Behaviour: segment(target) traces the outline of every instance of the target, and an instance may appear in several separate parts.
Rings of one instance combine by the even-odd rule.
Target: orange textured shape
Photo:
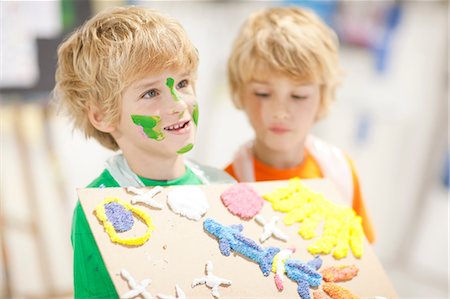
[[[334,299],[359,299],[361,298],[353,294],[347,289],[341,286],[334,283],[324,283],[322,287],[325,292],[331,297]]]
[[[320,289],[313,292],[313,298],[316,299],[333,299],[321,290]]]
[[[356,266],[352,265],[348,266],[346,265],[342,265],[344,266],[333,266],[323,269],[321,272],[324,281],[329,282],[339,282],[351,280],[352,278],[356,276],[359,270]]]

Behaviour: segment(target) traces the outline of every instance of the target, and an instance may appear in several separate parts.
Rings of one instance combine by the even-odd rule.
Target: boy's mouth
[[[190,127],[190,120],[183,120],[185,121],[180,121],[174,124],[164,127],[163,129],[172,133],[182,134],[187,133]]]

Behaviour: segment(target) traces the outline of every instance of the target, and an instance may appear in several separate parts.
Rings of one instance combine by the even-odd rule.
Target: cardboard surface
[[[161,211],[142,204],[133,205],[149,214],[155,227],[150,239],[143,245],[138,247],[128,247],[112,243],[100,222],[93,213],[95,207],[107,197],[117,197],[130,203],[132,196],[124,188],[78,189],[79,199],[113,282],[120,296],[130,290],[126,281],[118,273],[125,268],[138,282],[149,277],[152,281],[147,290],[156,298],[157,293],[175,296],[175,285],[179,285],[186,294],[186,298],[212,298],[211,289],[202,284],[192,289],[191,284],[194,279],[205,276],[205,266],[208,260],[213,261],[213,274],[232,281],[232,286],[219,288],[220,298],[299,298],[296,283],[284,276],[284,290],[280,293],[275,286],[273,272],[265,278],[257,264],[233,252],[228,258],[220,253],[217,239],[212,237],[203,230],[203,220],[211,218],[224,225],[243,224],[244,228],[242,234],[260,244],[259,237],[264,229],[253,219],[244,221],[228,212],[220,199],[220,194],[232,185],[218,185],[200,186],[207,196],[210,207],[205,216],[198,222],[174,214],[166,204],[167,194],[173,187],[167,187],[153,198],[165,205]],[[355,264],[359,269],[358,275],[351,281],[338,283],[362,298],[372,298],[376,296],[383,296],[387,298],[394,298],[398,297],[367,241],[365,241],[362,259],[355,259],[350,251],[345,259],[336,260],[330,255],[322,256],[323,262],[322,268],[334,265],[348,265]],[[299,223],[287,227],[282,221],[285,214],[273,210],[270,203],[266,201],[260,213],[268,222],[276,214],[280,219],[278,226],[290,239],[286,242],[271,238],[260,245],[264,247],[273,246],[285,249],[294,246],[297,250],[290,258],[309,261],[313,257],[305,248],[315,240],[303,240],[297,233]],[[301,180],[307,186],[317,192],[323,193],[330,201],[341,202],[334,185],[324,179]],[[277,187],[287,186],[288,181],[276,181],[251,184],[260,195],[271,191]],[[145,233],[145,227],[140,221],[136,221],[132,231],[121,234],[122,237],[129,235],[137,236]]]

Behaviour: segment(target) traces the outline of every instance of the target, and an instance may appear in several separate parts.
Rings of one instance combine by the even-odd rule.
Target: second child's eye
[[[187,87],[189,85],[189,81],[185,79],[181,81],[177,84],[177,88],[180,89]]]
[[[309,96],[303,95],[292,95],[292,98],[295,100],[306,100],[308,97]]]
[[[159,95],[160,94],[158,90],[156,89],[152,89],[148,91],[141,97],[143,98],[150,99],[148,98],[153,98]]]
[[[261,92],[255,92],[255,94],[254,92],[255,96],[263,98],[266,98],[270,96],[270,95],[269,93]]]

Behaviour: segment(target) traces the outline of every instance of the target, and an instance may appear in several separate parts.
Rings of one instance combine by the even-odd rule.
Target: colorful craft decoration
[[[168,295],[158,294],[157,297],[161,299],[186,299],[186,296],[183,290],[177,285],[175,286],[176,290],[176,297]]]
[[[107,198],[95,208],[95,215],[103,225],[112,242],[123,245],[134,246],[139,246],[144,244],[150,237],[154,227],[150,217],[144,212],[134,207],[128,203],[118,198]],[[122,238],[117,234],[127,227],[127,224],[122,223],[128,223],[128,217],[128,212],[135,214],[147,227],[145,234],[139,237]],[[110,215],[114,215],[113,219],[109,219],[107,214],[107,210],[110,210],[114,208],[114,212],[108,212]],[[120,205],[124,209],[118,209],[115,205]],[[117,230],[112,222],[116,222]],[[119,216],[122,210],[124,216]],[[114,202],[114,206],[109,205]]]
[[[212,273],[213,269],[213,265],[211,261],[208,261],[206,265],[206,276],[200,278],[194,279],[191,286],[193,288],[198,285],[204,284],[208,287],[212,289],[211,293],[215,298],[219,298],[220,296],[218,289],[220,285],[228,286],[232,284],[231,280],[224,279],[216,276]]]
[[[272,247],[264,248],[260,246],[252,240],[242,235],[243,225],[238,225],[224,226],[212,219],[206,219],[203,224],[205,231],[218,239],[220,252],[227,257],[231,254],[231,250],[255,262],[259,265],[264,276],[268,276],[271,270],[277,274],[278,264],[276,268],[273,268],[274,261],[278,263],[279,259],[283,260],[283,256],[279,256],[277,260],[275,256],[281,252],[280,248]],[[310,299],[309,287],[317,287],[321,284],[322,278],[321,274],[317,272],[322,263],[321,259],[317,256],[311,261],[307,263],[292,259],[286,258],[284,262],[284,271],[289,278],[297,283],[297,292],[302,299]],[[274,279],[278,289],[282,288],[279,277]]]
[[[341,299],[345,298],[354,299],[360,298],[353,294],[347,289],[335,283],[336,282],[341,282],[350,280],[354,278],[357,274],[359,270],[356,266],[341,265],[339,266],[331,266],[326,268],[321,271],[321,273],[325,282],[322,286],[322,288],[317,290],[313,292],[313,299]]]
[[[327,295],[322,289],[318,289],[318,290],[313,291],[313,298],[316,299],[333,299],[333,298]]]
[[[147,192],[141,189],[134,187],[131,186],[126,188],[127,191],[134,194],[131,200],[131,203],[134,204],[139,203],[143,203],[157,209],[162,209],[163,205],[152,198],[163,190],[164,189],[160,186],[156,186]]]
[[[323,280],[327,282],[341,282],[350,280],[354,278],[357,274],[359,269],[356,266],[352,265],[350,266],[346,265],[342,265],[340,266],[334,266],[328,267],[322,270],[321,273],[323,277]]]
[[[203,226],[206,231],[218,239],[221,253],[226,256],[230,255],[232,250],[255,262],[259,265],[264,276],[268,276],[270,274],[272,266],[272,261],[274,257],[280,250],[279,248],[269,247],[265,249],[252,240],[245,237],[241,234],[243,227],[241,224],[227,227],[211,219],[205,219]]]
[[[263,216],[259,215],[257,215],[255,219],[258,223],[264,227],[263,233],[261,234],[260,238],[260,242],[262,243],[272,236],[278,239],[283,241],[287,241],[288,237],[288,236],[283,233],[277,226],[276,228],[276,224],[279,220],[280,219],[278,217],[274,216],[272,218],[269,222],[266,221]]]
[[[288,258],[295,252],[295,248],[293,249],[286,249],[282,250],[277,254],[274,257],[272,264],[272,272],[275,273],[275,284],[278,290],[281,291],[284,289],[284,280],[283,276],[285,272],[285,263]]]
[[[203,191],[199,187],[195,186],[181,186],[171,190],[168,194],[168,199],[167,203],[173,212],[189,219],[197,221],[206,213],[209,208],[209,205],[206,196]]]
[[[120,270],[120,274],[127,282],[131,290],[128,292],[120,296],[121,299],[129,299],[141,296],[145,299],[153,299],[153,297],[146,289],[150,284],[151,283],[151,279],[145,279],[143,280],[138,284],[128,271],[124,269]]]
[[[313,243],[306,247],[310,253],[314,255],[319,254],[330,254],[333,250],[333,255],[337,260],[347,256],[349,247],[355,257],[360,258],[362,254],[364,236],[361,217],[357,216],[353,209],[335,204],[328,200],[322,195],[314,192],[302,184],[298,178],[290,179],[288,187],[278,188],[267,194],[263,195],[263,198],[270,202],[274,210],[287,213],[284,219],[285,225],[291,225],[297,222],[301,222],[298,233],[305,239],[308,240],[316,237],[318,226],[324,222],[323,234]]]
[[[239,217],[244,220],[248,220],[257,215],[263,206],[264,200],[257,193],[252,187],[247,184],[242,183],[238,183],[233,185],[221,194],[221,199],[223,203],[227,208],[230,213]]]
[[[331,298],[336,299],[359,299],[359,297],[351,293],[349,290],[344,287],[334,283],[324,283],[322,286],[323,291],[331,297]]]
[[[125,232],[131,229],[134,224],[134,219],[131,211],[125,209],[124,206],[116,202],[112,202],[104,205],[105,213],[107,220],[113,225],[115,232]]]

